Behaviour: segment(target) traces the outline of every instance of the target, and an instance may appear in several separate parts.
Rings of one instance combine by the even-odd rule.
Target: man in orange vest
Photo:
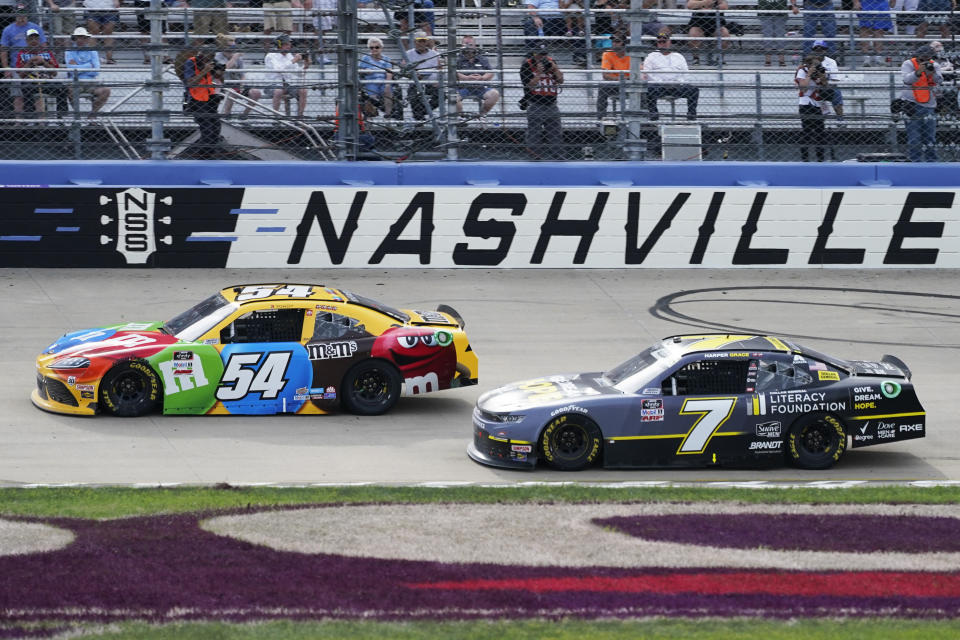
[[[936,96],[943,82],[943,78],[939,64],[934,61],[935,55],[933,49],[927,45],[920,48],[915,56],[904,61],[901,66],[902,83],[907,86],[901,93],[900,97],[904,102],[905,123],[908,146],[908,156],[911,162],[937,162],[936,131],[937,124],[936,111],[937,101]]]
[[[183,71],[183,81],[185,86],[183,110],[194,118],[198,125],[200,131],[199,148],[202,156],[211,156],[220,144],[221,121],[217,112],[223,95],[218,92],[214,77],[214,55],[212,51],[203,50],[185,61]]]

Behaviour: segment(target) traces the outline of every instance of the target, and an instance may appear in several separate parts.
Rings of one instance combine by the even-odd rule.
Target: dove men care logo
[[[145,265],[149,258],[156,250],[156,242],[171,245],[174,239],[170,234],[162,235],[162,226],[171,226],[172,220],[169,215],[160,217],[155,216],[156,194],[139,188],[131,188],[117,193],[115,200],[105,195],[100,196],[99,201],[101,206],[116,204],[116,219],[108,215],[101,215],[100,222],[102,226],[109,227],[116,221],[116,235],[112,237],[105,234],[100,236],[100,245],[108,245],[114,243],[117,251],[124,256],[127,264]],[[171,206],[174,200],[170,195],[160,199],[159,204]],[[156,225],[161,225],[161,230],[156,229]]]

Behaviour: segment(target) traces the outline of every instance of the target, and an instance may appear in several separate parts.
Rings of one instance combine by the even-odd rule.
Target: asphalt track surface
[[[84,270],[4,269],[0,271],[0,485],[76,483],[106,484],[149,483],[521,483],[534,481],[673,482],[862,480],[888,482],[960,480],[957,404],[960,358],[960,272],[939,270],[337,270]],[[665,335],[709,331],[757,331],[795,337],[805,345],[845,358],[878,359],[887,352],[902,358],[912,369],[919,396],[927,411],[927,438],[849,451],[833,470],[814,472],[786,468],[762,471],[729,469],[615,471],[594,469],[573,474],[541,469],[527,473],[488,468],[469,461],[464,450],[471,436],[471,410],[479,394],[507,382],[549,374],[607,369]],[[461,312],[480,362],[479,386],[402,399],[390,415],[372,418],[350,416],[202,417],[82,418],[45,413],[31,405],[35,355],[64,332],[117,322],[167,319],[226,285],[283,281],[324,284],[350,289],[396,306],[427,309],[444,302]]]

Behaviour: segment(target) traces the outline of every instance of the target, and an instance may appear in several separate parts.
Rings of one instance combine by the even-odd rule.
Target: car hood
[[[163,322],[144,322],[140,323],[124,323],[72,332],[65,334],[45,349],[40,357],[53,357],[105,355],[117,351],[138,350],[155,350],[154,348],[177,342],[177,338],[160,331]]]
[[[516,382],[493,390],[481,396],[478,401],[478,407],[483,411],[498,413],[526,410],[537,407],[561,406],[572,401],[583,401],[602,396],[620,396],[622,393],[603,381],[601,372],[566,375],[557,375]]]

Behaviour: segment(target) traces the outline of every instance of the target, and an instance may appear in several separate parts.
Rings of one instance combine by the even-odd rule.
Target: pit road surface
[[[960,273],[941,270],[389,270],[87,270],[1,269],[0,322],[0,485],[43,483],[421,483],[568,481],[671,481],[676,482],[862,480],[875,481],[960,480],[957,413],[960,360]],[[849,451],[834,470],[815,472],[786,468],[762,471],[732,469],[613,471],[593,469],[573,474],[540,469],[532,473],[487,468],[470,461],[464,452],[471,435],[471,410],[479,394],[511,381],[550,374],[605,370],[668,334],[759,331],[794,337],[806,346],[844,358],[874,360],[889,352],[910,365],[919,396],[927,411],[927,438]],[[65,332],[125,321],[166,320],[227,285],[269,282],[314,283],[349,289],[399,307],[427,310],[446,303],[461,313],[480,364],[479,386],[403,398],[390,415],[368,418],[352,416],[194,417],[156,415],[133,419],[68,417],[41,412],[30,403],[36,354]]]

